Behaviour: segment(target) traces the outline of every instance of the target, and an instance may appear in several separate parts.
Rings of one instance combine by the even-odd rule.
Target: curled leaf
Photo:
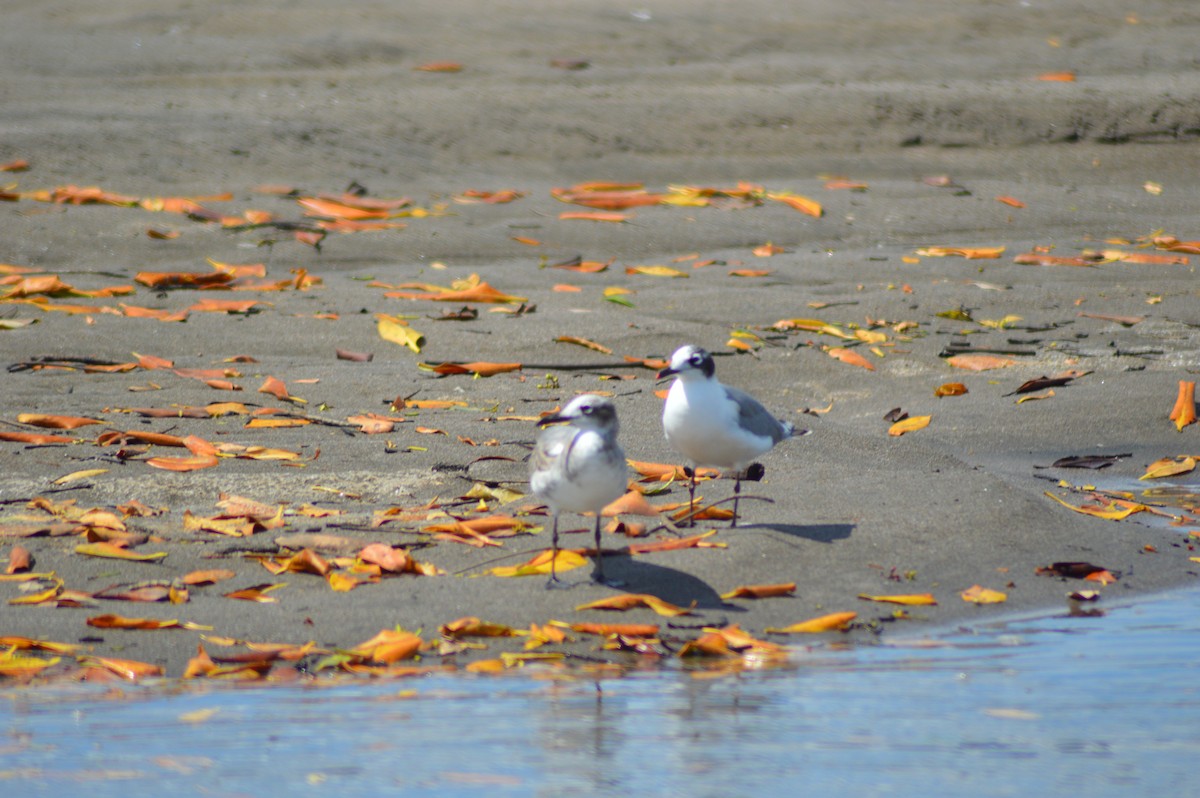
[[[788,634],[799,633],[819,633],[831,631],[841,631],[846,629],[850,623],[858,617],[856,612],[838,612],[817,617],[781,628],[774,629],[770,628],[764,630],[770,633]]]

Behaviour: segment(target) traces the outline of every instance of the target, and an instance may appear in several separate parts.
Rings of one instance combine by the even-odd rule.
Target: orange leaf
[[[18,415],[17,419],[19,423],[46,428],[69,430],[84,426],[105,423],[99,420],[82,417],[77,417],[23,413]]]
[[[1038,75],[1035,79],[1039,81],[1054,82],[1072,82],[1076,81],[1076,73],[1072,71],[1063,71],[1059,72],[1051,72]]]
[[[1094,581],[1103,585],[1107,585],[1117,581],[1117,577],[1107,570],[1100,570],[1088,574],[1083,578],[1088,581]]]
[[[753,599],[786,596],[791,596],[796,590],[796,582],[780,584],[740,586],[731,591],[721,595],[722,599],[744,598]]]
[[[196,288],[223,285],[230,282],[234,279],[231,274],[220,272],[194,273],[180,272],[152,272],[144,271],[138,273],[134,276],[135,281],[152,288]]]
[[[215,455],[196,455],[191,457],[156,457],[150,458],[145,461],[147,465],[164,470],[179,472],[188,472],[217,466],[220,462]]]
[[[199,312],[213,312],[246,313],[261,303],[257,300],[225,300],[203,299],[188,308],[187,310]]]
[[[442,375],[473,374],[479,377],[489,377],[498,374],[521,370],[523,366],[519,363],[492,363],[488,362],[450,363],[449,362],[435,365],[420,363],[418,367]]]
[[[773,273],[771,270],[737,269],[728,272],[728,276],[745,277],[751,278],[756,277],[766,277]]]
[[[190,572],[182,577],[183,584],[194,586],[213,584],[232,578],[236,576],[235,572],[227,569],[213,569],[209,570],[199,570]]]
[[[979,247],[975,248],[963,247],[934,246],[917,250],[916,254],[927,257],[935,257],[958,256],[970,259],[989,259],[998,258],[1005,250],[1004,246],[992,247]]]
[[[983,371],[1007,367],[1016,364],[1016,360],[1010,357],[982,354],[959,354],[951,357],[946,360],[948,364],[954,367],[972,371]]]
[[[30,570],[32,565],[32,558],[28,550],[18,544],[10,550],[8,564],[5,570],[5,574],[13,574]]]
[[[568,626],[571,630],[577,633],[601,636],[619,635],[628,637],[641,638],[657,637],[659,630],[659,626],[652,624],[612,624],[590,623],[578,623]]]
[[[679,538],[640,544],[629,544],[628,549],[629,553],[633,555],[676,550],[689,548],[726,547],[727,544],[710,542],[705,539],[716,534],[716,529],[704,533],[684,538]]]
[[[1024,202],[1010,196],[1003,196],[996,196],[996,200],[1001,203],[1016,208],[1025,208],[1026,206]]]
[[[132,354],[138,359],[138,366],[146,370],[165,369],[171,369],[175,366],[172,361],[153,355],[141,355],[136,352]]]
[[[462,71],[463,67],[462,63],[454,61],[436,61],[425,63],[412,68],[416,71],[446,73],[454,73]]]
[[[660,513],[658,509],[649,504],[643,495],[636,491],[630,491],[625,494],[605,507],[602,511],[602,515],[609,517],[626,514],[650,517],[656,516]]]
[[[134,681],[139,678],[151,676],[161,676],[163,672],[162,668],[156,665],[139,661],[102,657],[83,656],[79,658],[79,664],[85,667],[96,667],[101,668],[130,681]]]
[[[279,601],[275,597],[267,595],[268,592],[284,587],[287,583],[265,583],[224,594],[224,598],[252,601],[262,603],[273,603]]]
[[[592,610],[610,610],[623,611],[637,607],[647,607],[659,615],[670,617],[693,614],[691,609],[677,606],[652,595],[646,594],[624,594],[583,604],[575,607],[575,611]]]
[[[456,638],[469,636],[492,637],[508,637],[516,634],[512,628],[506,625],[483,622],[479,618],[470,616],[442,625],[438,631],[445,637]]]
[[[856,612],[839,612],[817,617],[782,628],[764,630],[768,632],[784,634],[799,633],[820,633],[830,631],[843,631],[857,616]]]
[[[577,336],[563,335],[553,339],[557,342],[570,343],[604,354],[612,354],[612,349],[596,342]]]
[[[354,647],[347,653],[360,658],[386,664],[415,657],[422,645],[422,639],[413,633],[397,630],[382,630],[372,638]]]
[[[174,311],[141,307],[120,303],[123,314],[129,318],[150,318],[166,322],[182,322],[187,320],[189,314],[188,310]]]
[[[937,602],[932,594],[927,593],[923,594],[893,595],[877,595],[859,594],[858,598],[864,600],[877,602],[892,603],[906,605],[936,605]]]
[[[372,564],[389,573],[397,573],[414,572],[413,566],[414,562],[404,548],[395,548],[385,543],[374,543],[368,545],[359,551],[357,558],[363,562]]]
[[[306,548],[293,555],[280,561],[277,569],[269,569],[274,573],[287,572],[308,573],[323,576],[327,575],[333,568],[331,564],[311,549]]]
[[[955,382],[956,383],[946,383],[940,386],[934,391],[934,395],[939,398],[944,397],[965,395],[969,392],[964,384]]]
[[[827,354],[845,363],[863,368],[874,372],[875,368],[866,358],[854,351],[846,348],[837,347],[828,349]]]
[[[4,431],[0,431],[0,441],[17,442],[39,445],[55,443],[71,443],[76,442],[76,439],[67,436],[44,434]]]
[[[355,221],[368,219],[377,220],[388,218],[389,213],[385,210],[356,207],[332,200],[309,197],[298,198],[296,202],[307,210],[306,216],[323,217]]]
[[[172,629],[209,630],[213,627],[174,620],[163,620],[144,618],[129,618],[113,614],[91,617],[86,620],[87,625],[97,628],[112,629],[149,630]]]
[[[784,248],[777,246],[770,242],[754,247],[751,253],[758,257],[769,257],[786,252]]]
[[[1175,422],[1177,430],[1181,431],[1185,427],[1197,421],[1195,394],[1196,383],[1192,381],[1185,381],[1181,380],[1179,384],[1177,398],[1168,419]]]
[[[587,220],[600,222],[619,223],[627,222],[631,218],[629,214],[617,212],[593,211],[564,211],[559,214],[558,218],[561,220]]]
[[[768,199],[781,202],[788,205],[796,210],[800,212],[814,217],[819,218],[823,215],[823,207],[817,202],[805,197],[784,192],[770,192],[766,195]]]

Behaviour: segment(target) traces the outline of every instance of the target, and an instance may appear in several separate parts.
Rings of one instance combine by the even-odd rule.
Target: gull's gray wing
[[[739,425],[756,435],[769,437],[775,444],[793,435],[794,429],[791,423],[777,419],[756,399],[743,391],[729,386],[724,386],[727,397],[737,405]]]

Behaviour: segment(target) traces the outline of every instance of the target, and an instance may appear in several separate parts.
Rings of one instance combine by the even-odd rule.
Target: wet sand
[[[593,586],[546,592],[543,579],[480,576],[495,564],[518,564],[547,545],[547,534],[521,535],[481,549],[443,541],[413,551],[448,574],[391,578],[341,594],[312,574],[271,575],[245,553],[276,553],[278,535],[311,532],[410,546],[430,542],[415,522],[370,527],[376,511],[462,497],[478,481],[522,490],[532,418],[592,389],[614,393],[630,458],[670,463],[651,371],[619,365],[621,356],[662,357],[689,341],[719,352],[718,375],[812,433],[769,452],[742,530],[715,529],[723,547],[609,557],[605,566],[635,591],[697,609],[683,624],[738,624],[753,634],[832,611],[858,611],[860,636],[916,631],[1017,610],[1064,606],[1066,593],[1093,584],[1034,575],[1034,568],[1061,561],[1091,561],[1121,574],[1105,595],[1155,591],[1196,578],[1181,529],[1074,514],[1044,494],[1084,503],[1055,481],[1136,491],[1148,463],[1195,450],[1196,425],[1179,432],[1165,417],[1200,361],[1195,263],[1038,266],[1013,261],[1040,246],[1061,257],[1101,248],[1164,255],[1135,241],[1156,231],[1197,240],[1200,86],[1191,52],[1200,17],[1172,3],[1061,3],[1051,7],[923,2],[892,8],[866,2],[663,3],[565,8],[556,3],[242,4],[227,14],[157,2],[61,3],[8,12],[0,36],[0,163],[27,158],[29,171],[0,175],[2,190],[16,193],[76,184],[140,197],[234,195],[205,205],[231,215],[257,208],[303,222],[295,200],[255,192],[264,183],[335,194],[356,183],[374,196],[446,211],[388,231],[328,235],[317,250],[272,227],[241,231],[138,208],[18,201],[0,204],[0,261],[55,274],[81,290],[130,283],[137,271],[210,271],[207,262],[266,263],[270,280],[302,268],[324,282],[303,292],[138,291],[130,297],[53,299],[62,304],[184,309],[205,298],[261,300],[253,315],[193,312],[184,324],[0,303],[0,317],[38,321],[0,334],[4,366],[50,357],[130,361],[134,352],[168,358],[179,368],[218,368],[239,354],[239,394],[163,371],[114,374],[22,369],[1,376],[4,430],[17,430],[20,412],[89,416],[105,422],[71,434],[89,442],[104,430],[141,429],[301,452],[303,468],[232,458],[204,471],[177,474],[112,459],[113,447],[0,445],[0,510],[10,523],[36,495],[109,510],[134,499],[169,512],[127,523],[158,538],[138,550],[169,553],[161,563],[126,563],[76,555],[77,536],[2,540],[0,556],[19,542],[73,591],[178,577],[200,568],[232,568],[235,579],[193,590],[186,605],[110,602],[79,609],[3,605],[0,634],[85,643],[97,654],[154,662],[176,677],[201,640],[200,631],[99,631],[85,621],[102,613],[187,620],[229,638],[349,647],[397,624],[433,640],[440,625],[466,615],[525,628],[533,621],[668,623],[646,609],[614,614],[573,610],[615,591]],[[781,204],[635,208],[624,224],[561,219],[550,189],[595,180],[732,188],[743,181],[816,199],[825,213],[815,219]],[[297,409],[255,391],[270,374],[307,402],[299,412],[337,425],[245,430],[244,419],[144,419],[120,409],[204,405],[225,400]],[[537,307],[519,318],[479,308],[475,321],[434,320],[459,305],[388,298],[370,283],[449,282],[473,274]],[[325,519],[289,513],[286,527],[239,539],[183,529],[184,513],[215,516],[222,492],[295,508],[307,503],[343,512]],[[467,409],[421,410],[388,435],[363,435],[338,424],[407,395],[467,402]],[[768,332],[777,320],[801,318],[883,332],[878,354],[854,344],[873,372],[827,355],[846,341],[811,331]],[[944,355],[956,346],[1017,352],[1014,366],[978,373],[950,367]],[[520,373],[436,378],[415,364],[478,360],[528,364]],[[378,338],[374,313],[405,314],[426,339],[420,355]],[[892,606],[861,601],[858,594],[928,593],[939,600],[892,624]],[[794,598],[721,601],[737,585],[797,582]],[[1028,378],[1088,371],[1038,402],[1011,393]],[[1103,472],[1042,468],[1067,455],[1128,454]],[[220,594],[263,582],[287,582],[273,605],[233,601]],[[1005,247],[999,258],[921,257],[916,249],[934,246]],[[883,417],[894,408],[932,417],[928,428],[893,438]],[[976,607],[958,596],[975,583],[1008,593],[1004,604]],[[508,204],[455,204],[462,191],[524,191]],[[548,268],[574,257],[613,263],[596,275]],[[753,356],[726,347],[735,328],[765,339]],[[503,640],[453,658],[459,665],[521,646]],[[625,273],[637,265],[673,265],[686,279]],[[578,335],[612,348],[609,356],[553,340]],[[63,487],[51,480],[91,467],[109,471]],[[968,395],[935,399],[935,387],[962,381]],[[375,353],[368,364],[336,359],[335,349]],[[831,175],[865,183],[865,191],[827,188]],[[628,288],[630,307],[604,300],[609,286]],[[420,64],[459,61],[458,72],[419,72]],[[730,480],[704,484],[708,500],[729,494]],[[595,641],[583,637],[566,651],[596,657]],[[770,241],[783,252],[760,258],[752,250]],[[511,513],[533,503],[527,498],[488,511]],[[3,599],[22,596],[18,583],[2,584]],[[680,485],[654,502],[686,500]],[[733,269],[768,270],[763,277],[730,276]],[[1073,82],[1034,79],[1070,70]],[[936,315],[963,309],[975,322]],[[615,553],[631,541],[606,535]],[[147,229],[181,234],[156,241]]]

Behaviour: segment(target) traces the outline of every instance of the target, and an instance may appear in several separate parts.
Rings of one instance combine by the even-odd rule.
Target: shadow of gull
[[[689,607],[694,601],[696,609],[719,610],[726,612],[740,612],[744,609],[725,604],[717,591],[704,581],[684,572],[647,562],[644,558],[635,557],[624,554],[610,554],[605,557],[605,575],[625,583],[621,590],[628,593],[647,593],[679,606]]]
[[[742,530],[771,530],[793,537],[797,537],[823,543],[831,543],[836,540],[849,538],[854,528],[854,524],[827,524],[805,525],[769,523],[765,524],[752,524],[740,525],[733,531]]]

